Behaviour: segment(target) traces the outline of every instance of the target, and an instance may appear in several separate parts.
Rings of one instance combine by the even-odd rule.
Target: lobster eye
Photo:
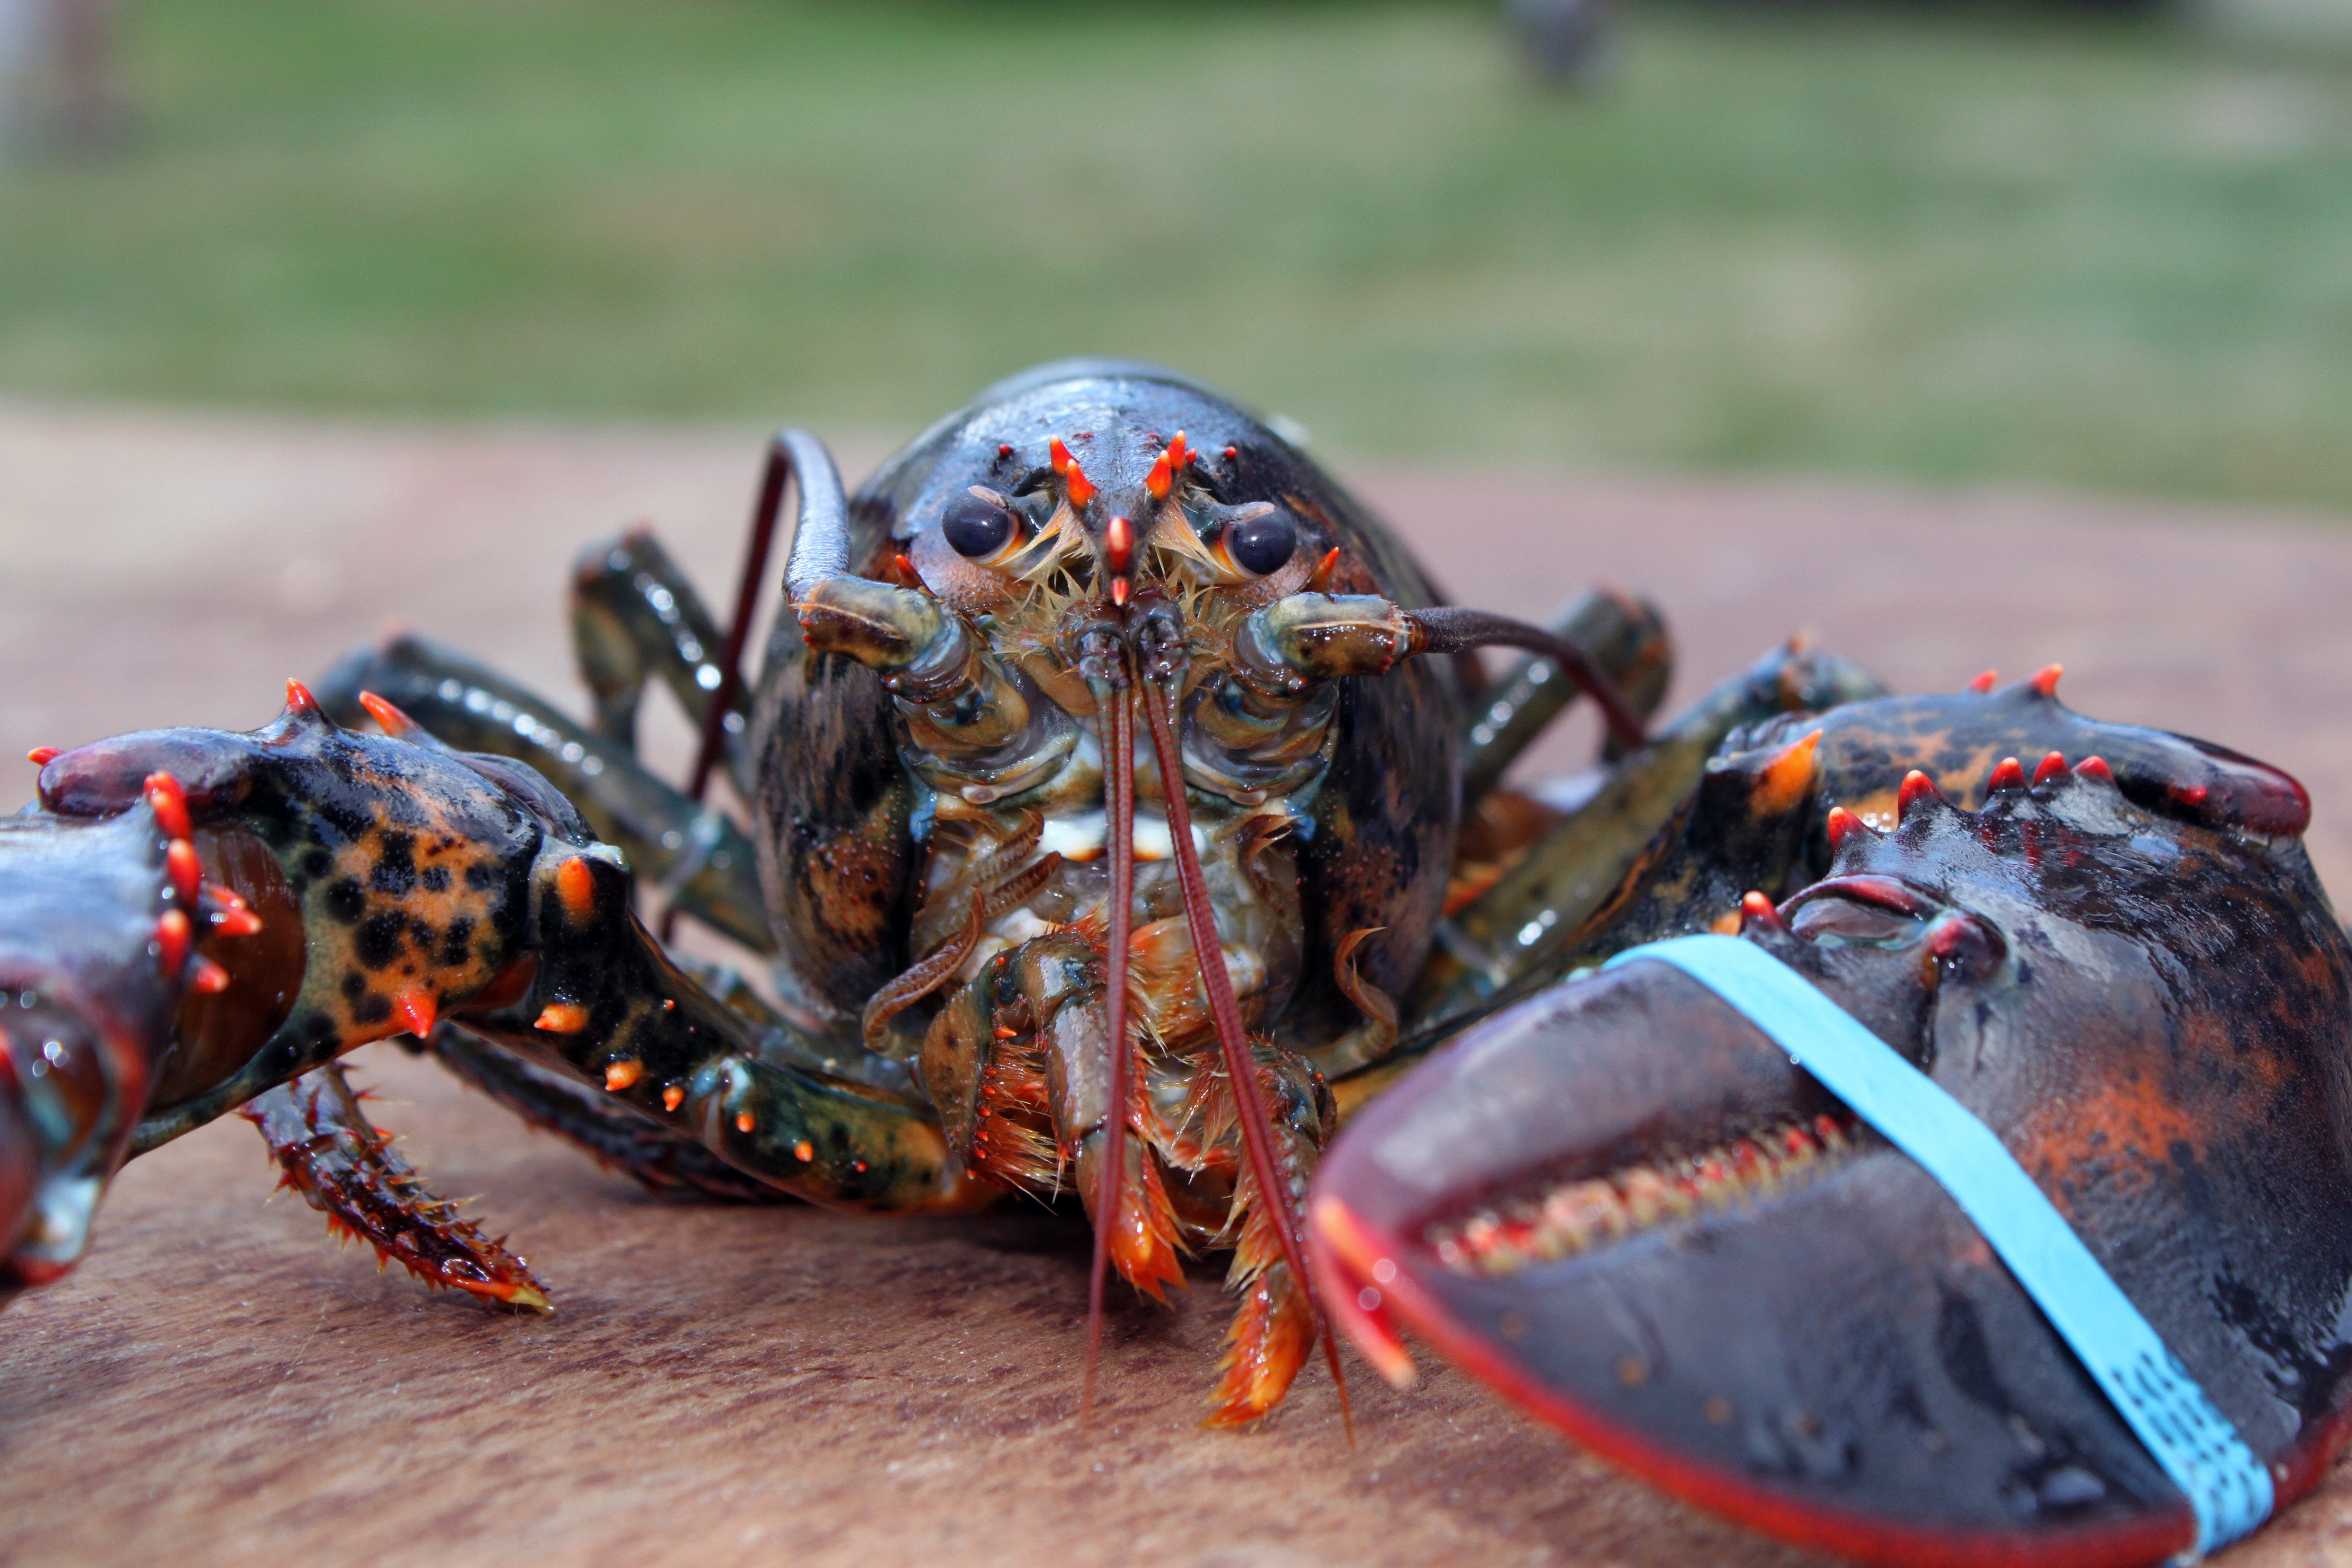
[[[949,502],[942,511],[941,531],[948,543],[962,556],[973,559],[985,558],[1001,551],[1013,536],[1017,523],[1009,510],[975,495],[966,494]]]
[[[1259,578],[1270,574],[1290,560],[1297,546],[1297,524],[1289,513],[1276,507],[1236,521],[1229,529],[1223,542],[1228,558],[1239,568]]]

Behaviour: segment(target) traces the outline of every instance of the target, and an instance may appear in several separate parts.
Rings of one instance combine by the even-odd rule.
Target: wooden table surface
[[[534,1261],[560,1302],[552,1319],[515,1319],[421,1289],[325,1239],[321,1217],[272,1186],[259,1140],[236,1121],[201,1131],[121,1174],[80,1270],[0,1319],[0,1560],[12,1563],[1159,1563],[1213,1568],[1356,1563],[1794,1564],[1810,1562],[1650,1492],[1431,1363],[1416,1390],[1391,1393],[1350,1358],[1354,1448],[1319,1369],[1265,1430],[1234,1436],[1196,1428],[1225,1312],[1209,1272],[1171,1312],[1123,1305],[1113,1314],[1097,1426],[1076,1426],[1087,1245],[1079,1227],[1017,1204],[972,1222],[905,1222],[658,1204],[386,1045],[354,1058],[411,1157]],[[564,564],[583,541],[643,517],[721,597],[758,458],[758,432],[352,426],[0,406],[0,757],[153,724],[257,725],[276,711],[279,685],[395,622],[467,645],[573,704],[560,599]],[[1531,615],[1593,579],[1649,591],[1678,629],[1684,696],[1802,627],[1907,688],[1953,689],[1988,664],[2017,676],[2063,660],[2066,698],[2086,712],[2206,734],[2295,771],[2317,800],[2311,847],[2329,881],[2352,886],[2352,541],[2338,521],[2000,493],[1936,496],[1871,487],[1372,471],[1350,475],[1436,564],[1461,601]],[[2226,1563],[2352,1563],[2352,1479],[2342,1472]],[[0,761],[0,810],[28,797],[32,770]],[[1591,732],[1573,724],[1544,756],[1572,763]],[[674,762],[686,739],[674,721],[655,740]],[[844,441],[853,470],[880,446]]]

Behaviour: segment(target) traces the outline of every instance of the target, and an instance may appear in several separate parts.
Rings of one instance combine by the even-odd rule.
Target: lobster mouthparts
[[[2148,1563],[2190,1544],[2190,1508],[1948,1193],[1805,1075],[1758,1026],[1679,970],[1640,960],[1541,993],[1486,1020],[1364,1112],[1328,1156],[1311,1204],[1318,1269],[1342,1326],[1392,1380],[1411,1373],[1398,1323],[1534,1414],[1668,1489],[1782,1538],[1882,1563]],[[1892,832],[1848,826],[1831,874],[1778,908],[1754,899],[1743,936],[1773,952],[1956,1098],[2000,1136],[2271,1472],[2281,1501],[2313,1483],[2343,1436],[2352,1234],[2332,1200],[2350,1168],[2347,945],[2303,859],[2248,832],[2175,822],[2126,801],[2102,763],[2026,784],[2007,763],[1982,812],[1958,810],[1920,780]]]

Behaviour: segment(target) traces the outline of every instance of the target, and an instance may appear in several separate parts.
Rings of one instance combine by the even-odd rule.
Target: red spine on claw
[[[193,842],[187,837],[174,837],[167,844],[165,855],[166,870],[180,905],[184,909],[194,909],[202,883],[202,865]]]
[[[2078,777],[2112,785],[2115,782],[2111,768],[2103,758],[2094,755],[2085,758],[2076,764],[2072,772]]]
[[[576,1034],[585,1029],[590,1020],[589,1010],[583,1005],[557,1002],[548,1004],[534,1022],[534,1028],[544,1032],[559,1034]]]
[[[1776,908],[1769,897],[1759,890],[1751,890],[1743,895],[1741,908],[1744,929],[1750,924],[1771,931],[1785,929]]]
[[[287,681],[287,709],[289,712],[300,715],[322,714],[322,710],[313,695],[299,679],[289,678]]]
[[[216,936],[232,938],[244,937],[258,934],[264,928],[261,919],[248,907],[236,905],[218,907],[210,916],[212,933]]]
[[[165,836],[170,838],[189,838],[193,829],[184,790],[174,776],[168,773],[159,772],[148,775],[143,784],[144,795]]]
[[[231,977],[226,968],[198,954],[191,962],[187,976],[191,989],[201,994],[213,994],[225,991],[231,983]]]
[[[386,735],[401,739],[407,739],[423,729],[413,718],[389,700],[373,692],[362,691],[358,700]]]
[[[57,756],[62,754],[60,747],[42,746],[32,749],[27,754],[27,760],[37,767],[44,767]]]
[[[2047,784],[2067,770],[2065,761],[2060,752],[2053,751],[2046,754],[2037,767],[2032,782],[2037,787]]]
[[[2031,685],[2036,694],[2043,698],[2054,698],[2058,684],[2063,673],[2063,664],[2053,663],[2043,668],[2032,678]]]
[[[1862,826],[1859,818],[1853,813],[1841,806],[1835,806],[1829,811],[1823,824],[1832,853],[1838,850],[1851,835]]]
[[[1986,668],[1968,683],[1967,689],[1977,694],[1984,694],[1992,690],[1997,679],[1997,669]]]
[[[1998,763],[1989,777],[1988,791],[1993,793],[2023,789],[2027,784],[2020,759],[2009,756]]]
[[[157,946],[159,967],[167,978],[178,975],[186,963],[192,937],[192,926],[186,912],[177,908],[165,910],[157,920],[154,939]]]
[[[407,1033],[419,1041],[428,1039],[437,1020],[437,1003],[432,993],[420,988],[404,993],[395,999],[394,1005],[394,1016],[401,1021]]]
[[[1906,774],[1898,787],[1898,815],[1907,816],[1916,805],[1926,802],[1938,802],[1943,798],[1933,780],[1923,772],[1915,769]]]

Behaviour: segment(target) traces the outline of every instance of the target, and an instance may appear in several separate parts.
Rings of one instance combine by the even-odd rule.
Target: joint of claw
[[[1523,1196],[1486,1205],[1465,1216],[1430,1225],[1423,1237],[1444,1267],[1465,1275],[1503,1276],[1533,1265],[1560,1261],[1659,1226],[1772,1196],[1817,1174],[1852,1148],[1853,1120],[1843,1111],[1779,1121],[1755,1133],[1682,1154],[1622,1167],[1603,1174],[1551,1183]]]

